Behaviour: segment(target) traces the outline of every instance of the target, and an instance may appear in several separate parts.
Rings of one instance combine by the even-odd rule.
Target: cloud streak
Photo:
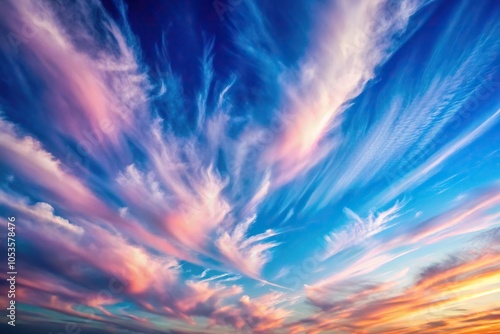
[[[493,0],[479,4],[420,1],[298,1],[286,6],[260,2],[226,2],[224,21],[220,21],[220,8],[209,2],[158,2],[145,7],[133,1],[77,1],[69,3],[29,0],[0,2],[0,221],[0,237],[6,237],[9,216],[16,216],[18,275],[16,297],[19,324],[29,331],[59,332],[70,322],[88,333],[225,333],[230,331],[260,333],[320,333],[332,331],[353,333],[492,332],[498,329],[498,228],[500,215],[498,130],[499,102],[497,94],[500,8]],[[6,273],[0,274],[0,287],[6,287]],[[0,303],[10,302],[3,294]]]

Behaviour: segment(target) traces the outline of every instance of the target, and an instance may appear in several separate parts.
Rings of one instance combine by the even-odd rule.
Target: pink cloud
[[[241,272],[253,278],[259,278],[262,267],[270,260],[270,249],[278,245],[279,243],[263,241],[276,235],[276,232],[269,230],[263,233],[249,237],[246,236],[251,224],[255,221],[256,217],[254,216],[238,224],[232,232],[223,232],[217,240],[216,244],[225,262],[236,268]]]
[[[275,164],[277,168],[276,183],[282,184],[313,167],[335,146],[335,140],[327,137],[340,123],[340,117],[352,99],[359,95],[368,81],[374,77],[374,70],[390,56],[393,36],[403,31],[411,15],[418,10],[418,3],[405,2],[400,5],[390,18],[381,19],[376,15],[386,5],[385,1],[358,2],[340,1],[327,10],[328,16],[320,14],[321,28],[317,29],[316,48],[307,55],[297,73],[290,75],[284,87],[288,94],[281,120],[285,130],[279,135],[278,139],[266,152],[264,160],[266,164]]]
[[[246,295],[240,298],[237,307],[226,306],[218,309],[210,318],[211,325],[230,325],[237,329],[250,331],[253,333],[273,333],[283,327],[283,321],[292,313],[283,308],[276,306],[280,303],[286,300],[282,294],[276,293],[269,293],[253,299]]]
[[[5,163],[9,165],[15,171],[16,175],[27,181],[48,191],[47,197],[65,205],[69,209],[82,213],[93,212],[99,212],[103,215],[109,214],[109,210],[105,207],[79,179],[65,171],[60,161],[44,149],[40,143],[32,137],[20,135],[18,130],[10,123],[0,119],[0,153],[4,156],[10,157]]]
[[[81,22],[92,22],[90,9],[87,4],[77,2],[72,4],[81,16],[72,22],[78,27],[78,34],[65,28],[62,16],[57,4],[50,5],[34,1],[13,2],[15,9],[10,12],[10,16],[7,20],[11,33],[15,34],[25,41],[18,48],[17,58],[23,60],[23,64],[39,75],[48,90],[44,100],[38,102],[45,103],[49,112],[46,116],[55,124],[54,128],[62,134],[74,138],[81,143],[89,141],[84,130],[88,130],[97,142],[91,153],[95,154],[107,152],[105,146],[114,145],[116,149],[123,133],[129,131],[133,120],[137,118],[136,111],[145,106],[146,97],[144,93],[145,77],[140,74],[134,53],[129,48],[125,37],[100,6],[93,9],[100,11],[106,23],[107,30],[105,35],[109,42],[106,48],[93,38],[97,28]],[[85,48],[76,40],[85,41]],[[27,37],[25,31],[32,31]]]

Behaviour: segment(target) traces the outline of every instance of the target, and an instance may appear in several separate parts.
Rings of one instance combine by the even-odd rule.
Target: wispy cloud
[[[284,127],[284,131],[266,153],[266,162],[277,165],[278,183],[287,182],[295,176],[308,170],[319,162],[331,149],[335,142],[334,138],[327,139],[329,132],[339,125],[341,115],[352,99],[359,95],[368,81],[373,78],[375,69],[389,58],[396,46],[395,36],[403,32],[411,15],[415,13],[422,4],[415,1],[403,1],[392,7],[387,1],[356,2],[342,1],[331,6],[328,18],[320,15],[320,19],[324,19],[324,25],[317,29],[317,49],[311,50],[297,73],[291,74],[284,84],[288,99],[281,116]]]
[[[399,231],[398,235],[388,240],[380,240],[372,242],[362,255],[343,269],[317,283],[319,286],[336,284],[343,281],[375,272],[387,264],[409,254],[452,238],[486,230],[499,224],[498,217],[493,218],[488,215],[489,210],[498,210],[500,196],[499,198],[498,189],[494,188],[486,191],[482,194],[472,198],[467,202],[442,214],[415,225]],[[473,224],[476,219],[480,223]]]
[[[497,295],[500,291],[496,281],[500,272],[500,268],[495,264],[498,259],[498,248],[496,244],[489,244],[482,249],[478,249],[473,252],[461,251],[442,262],[439,262],[422,269],[407,287],[396,281],[389,281],[370,285],[352,290],[352,284],[340,286],[336,289],[331,286],[313,287],[308,290],[308,298],[310,303],[320,310],[309,318],[289,325],[292,332],[308,331],[313,332],[329,331],[333,329],[351,331],[369,330],[375,333],[416,333],[425,326],[438,328],[442,330],[453,330],[459,333],[467,333],[473,328],[497,328],[496,317],[484,318],[478,315],[495,314],[499,311],[494,307],[477,302],[478,298]],[[463,300],[472,301],[473,312],[458,316],[451,310]],[[440,308],[439,318],[429,318],[429,309]],[[469,324],[478,321],[475,325]]]
[[[439,151],[437,152],[424,163],[410,173],[400,181],[396,182],[382,197],[379,201],[387,202],[401,194],[405,191],[422,183],[438,171],[438,168],[444,164],[446,160],[475,140],[494,125],[497,122],[500,115],[500,110],[497,110],[483,122],[466,134],[461,138],[454,141]]]
[[[465,1],[452,4],[422,0],[328,1],[298,1],[289,6],[253,1],[227,1],[223,22],[212,2],[159,2],[147,8],[134,2],[40,1],[0,1],[0,170],[0,228],[7,230],[7,216],[16,216],[18,271],[16,294],[20,320],[35,331],[58,332],[70,320],[85,332],[198,333],[243,332],[266,333],[378,332],[391,333],[447,330],[458,333],[497,330],[498,258],[497,240],[500,204],[494,143],[498,142],[498,37],[500,12],[494,1],[471,5]],[[269,278],[286,279],[302,283],[293,291]],[[319,249],[313,241],[327,239],[326,247]]]
[[[277,246],[277,242],[265,241],[278,233],[270,229],[263,233],[247,237],[247,233],[252,223],[255,221],[256,217],[254,216],[238,224],[232,232],[225,232],[217,239],[216,244],[223,257],[233,266],[242,272],[251,277],[257,278],[262,268],[270,259],[270,249]]]
[[[339,231],[333,232],[326,236],[327,248],[321,260],[325,260],[349,248],[360,244],[391,226],[387,224],[398,217],[398,213],[404,205],[397,202],[394,206],[385,211],[381,212],[377,214],[370,212],[367,218],[363,219],[351,210],[347,208],[343,209],[345,213],[350,220],[350,222]]]

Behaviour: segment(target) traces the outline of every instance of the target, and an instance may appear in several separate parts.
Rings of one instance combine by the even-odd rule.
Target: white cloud
[[[347,208],[343,209],[350,221],[350,222],[339,231],[335,231],[326,236],[325,239],[327,242],[327,248],[322,257],[323,261],[346,249],[360,244],[379,233],[390,227],[388,223],[398,217],[398,213],[404,205],[397,202],[394,206],[385,211],[376,214],[372,212],[370,212],[367,218],[363,219],[351,210]]]

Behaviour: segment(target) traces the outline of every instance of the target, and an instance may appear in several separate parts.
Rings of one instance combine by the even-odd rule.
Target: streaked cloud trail
[[[263,1],[177,1],[144,3],[131,1],[26,1],[4,1],[0,6],[0,220],[1,238],[7,238],[8,217],[16,217],[17,286],[16,296],[18,333],[61,332],[71,325],[85,333],[421,333],[496,333],[500,329],[498,301],[499,292],[500,164],[500,98],[500,7],[495,0],[479,2],[435,0],[302,1],[270,3]],[[2,272],[0,287],[7,288],[6,273]],[[0,294],[1,305],[9,303],[8,294]]]
[[[326,156],[333,147],[334,141],[326,139],[329,132],[339,125],[341,113],[347,108],[350,101],[361,93],[367,82],[374,77],[375,68],[383,63],[397,47],[395,37],[403,33],[411,15],[415,13],[422,4],[416,1],[403,1],[396,4],[385,1],[339,1],[333,5],[333,15],[326,17],[320,16],[324,23],[318,28],[319,35],[315,41],[317,46],[304,61],[297,74],[290,74],[289,80],[285,84],[285,91],[288,98],[282,117],[285,128],[275,144],[265,156],[268,163],[278,162],[279,183],[285,182],[300,173],[308,170]]]
[[[369,216],[365,219],[363,219],[346,207],[344,210],[347,216],[351,219],[352,223],[348,225],[341,231],[331,233],[327,236],[325,238],[329,246],[323,257],[323,260],[327,259],[344,250],[357,245],[385,230],[390,227],[389,222],[398,216],[398,211],[400,211],[403,205],[398,203],[396,203],[393,207],[386,211],[376,214],[370,212]]]

